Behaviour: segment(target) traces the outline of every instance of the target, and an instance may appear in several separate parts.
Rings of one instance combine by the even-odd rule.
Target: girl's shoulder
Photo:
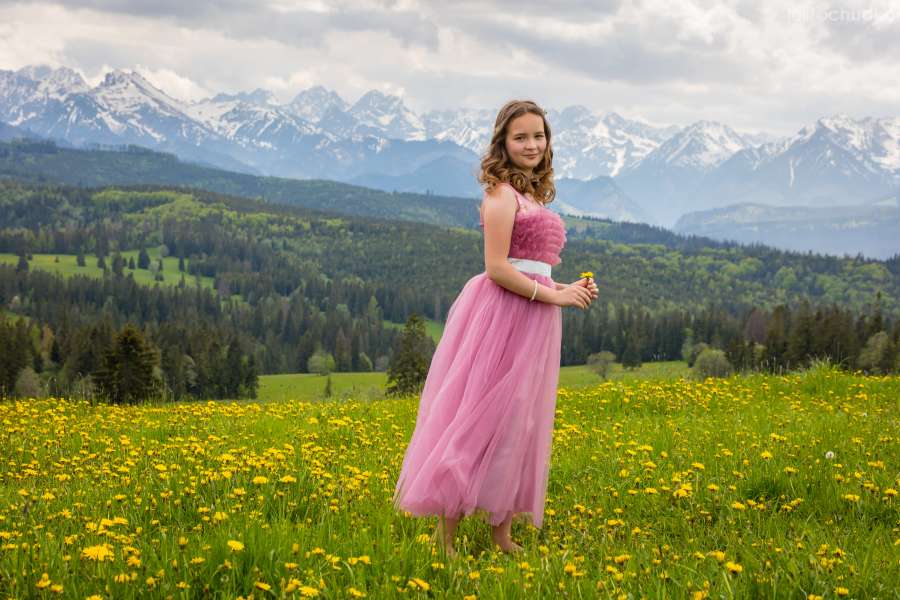
[[[498,182],[489,190],[485,190],[483,199],[479,211],[479,222],[482,227],[484,225],[483,216],[486,202],[499,200],[503,197],[513,196],[517,204],[516,210],[517,214],[524,207],[523,196],[512,185],[507,182]]]

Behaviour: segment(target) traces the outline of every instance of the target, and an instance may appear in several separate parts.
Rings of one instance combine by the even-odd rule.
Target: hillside
[[[218,169],[180,160],[174,155],[131,146],[126,149],[99,149],[87,150],[63,148],[51,142],[17,140],[0,144],[0,177],[10,177],[35,183],[51,182],[76,186],[91,187],[145,184],[188,187],[248,198],[257,198],[270,202],[351,215],[389,218],[451,226],[478,227],[478,200],[409,193],[391,193],[327,180],[304,180],[259,176]]]
[[[886,198],[882,201],[856,206],[806,207],[801,206],[783,207],[755,204],[738,204],[723,208],[688,213],[682,216],[675,225],[675,230],[681,233],[705,236],[722,240],[732,240],[744,244],[765,242],[775,247],[797,251],[807,251],[818,249],[837,255],[861,253],[866,256],[885,259],[900,253],[900,193]]]
[[[300,264],[329,278],[353,277],[395,289],[409,288],[428,316],[439,319],[467,279],[483,269],[481,236],[478,231],[399,221],[334,215],[195,190],[173,191],[154,186],[99,190],[0,182],[0,252],[14,252],[25,243],[34,253],[63,252],[65,243],[51,237],[53,231],[80,229],[93,234],[68,243],[92,245],[100,222],[107,240],[126,250],[168,244],[172,255],[180,253],[206,277],[223,276],[216,268],[242,243],[261,245],[280,260]],[[897,311],[900,292],[898,262],[839,258],[783,252],[768,248],[719,245],[674,249],[658,243],[622,243],[573,235],[553,275],[557,281],[574,280],[582,269],[596,272],[603,299],[610,302],[635,303],[656,310],[713,304],[728,307],[769,306],[803,297],[861,309],[880,290],[886,310]],[[247,278],[253,267],[236,259],[227,265]],[[296,286],[297,274],[288,281],[273,281],[273,285],[288,292]],[[389,319],[402,322],[407,314],[400,310]],[[426,307],[441,306],[437,313]]]
[[[59,147],[51,142],[19,141],[0,144],[0,176],[35,183],[52,183],[92,187],[142,185],[177,186],[248,198],[256,198],[268,202],[362,217],[368,216],[466,228],[478,231],[478,200],[412,193],[392,193],[325,180],[299,180],[257,176],[217,169],[179,160],[175,155],[132,146],[123,149],[100,149],[86,150]],[[725,247],[733,245],[691,235],[680,235],[656,226],[598,218],[566,215],[564,219],[570,234],[580,237],[627,243],[653,243],[680,249],[695,247]]]

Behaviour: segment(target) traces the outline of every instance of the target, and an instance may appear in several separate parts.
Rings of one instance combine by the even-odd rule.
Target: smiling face
[[[547,140],[544,128],[543,118],[537,114],[525,113],[509,122],[505,144],[506,150],[511,162],[517,167],[526,173],[530,174],[534,168],[538,166],[544,156],[547,145]]]

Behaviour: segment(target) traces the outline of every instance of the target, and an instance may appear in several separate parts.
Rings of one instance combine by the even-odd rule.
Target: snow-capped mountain
[[[479,155],[483,154],[486,150],[492,135],[495,116],[494,111],[487,109],[476,109],[462,108],[455,110],[430,111],[424,114],[422,118],[425,128],[426,137],[435,139],[448,140],[468,149]]]
[[[371,90],[363,95],[348,111],[357,121],[359,125],[355,133],[383,135],[388,138],[419,141],[426,139],[425,126],[421,118],[405,106],[401,98],[396,96],[385,94],[376,90]]]
[[[597,114],[583,106],[571,106],[561,111],[547,111],[551,128],[554,151],[554,171],[561,176],[582,179],[590,179],[597,176],[617,176],[624,170],[637,163],[654,150],[674,132],[673,128],[658,128],[642,122],[627,119],[613,112],[602,115]]]
[[[748,141],[728,126],[717,122],[701,120],[681,130],[631,166],[624,168],[616,179],[625,192],[652,213],[658,223],[669,226],[683,213],[692,209],[695,194],[705,175],[739,151],[751,145]]]
[[[318,123],[330,110],[334,109],[340,112],[345,112],[349,106],[338,94],[321,86],[315,86],[297,94],[293,100],[285,107],[292,113],[310,122]]]
[[[636,163],[679,129],[675,127],[657,127],[639,121],[627,119],[616,113],[598,114],[583,106],[571,106],[560,111],[548,110],[554,154],[554,171],[559,176],[587,180],[599,176],[615,176],[625,167]],[[460,109],[428,112],[423,116],[427,138],[448,139],[480,155],[487,149],[493,131],[495,111],[487,109]]]
[[[30,66],[14,71],[0,70],[0,121],[14,127],[2,129],[8,137],[21,130],[71,144],[135,144],[175,153],[181,158],[234,170],[290,177],[363,181],[376,187],[472,196],[480,191],[471,179],[491,136],[495,109],[467,108],[416,113],[398,96],[371,90],[351,104],[324,86],[311,86],[283,105],[267,90],[220,94],[193,103],[174,98],[134,71],[114,70],[93,88],[73,69]],[[653,125],[612,112],[599,113],[581,105],[548,110],[554,148],[554,170],[561,185],[556,207],[586,214],[672,225],[682,213],[742,203],[763,203],[782,206],[833,206],[858,204],[900,190],[900,118],[853,119],[843,114],[821,119],[784,140],[764,133],[739,133],[722,123],[702,120],[687,127]]]
[[[744,149],[736,153],[706,177],[695,196],[695,211],[741,203],[764,203],[777,206],[801,205],[812,206],[832,206],[860,204],[883,196],[900,187],[900,118],[868,118],[855,120],[843,114],[819,119],[814,125],[802,128],[797,134],[782,141]]]

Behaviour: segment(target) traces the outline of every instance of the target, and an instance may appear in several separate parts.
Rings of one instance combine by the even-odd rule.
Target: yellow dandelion
[[[243,550],[245,546],[242,542],[235,540],[229,540],[227,543],[228,547],[234,552],[239,552]]]
[[[38,589],[43,589],[49,587],[52,583],[49,577],[48,573],[44,572],[41,577],[39,581],[35,584]]]
[[[81,557],[87,559],[102,562],[107,560],[112,561],[114,558],[114,554],[111,547],[107,544],[102,544],[100,545],[90,546],[82,550]]]
[[[257,581],[253,584],[255,588],[260,589],[264,591],[268,591],[271,590],[271,585],[261,581]]]
[[[591,271],[580,272],[580,278],[593,278],[594,276],[593,272]]]
[[[838,586],[834,590],[835,594],[839,596],[846,596],[849,594],[849,590],[847,588]]]
[[[256,485],[263,485],[267,483],[269,481],[267,477],[259,475],[260,476],[256,476],[252,479],[252,483]]]
[[[742,573],[743,569],[742,565],[735,563],[731,561],[727,561],[725,565],[726,568],[730,573],[735,574]]]
[[[425,581],[419,578],[413,578],[409,580],[407,585],[411,587],[418,587],[426,592],[430,589],[430,585]]]

